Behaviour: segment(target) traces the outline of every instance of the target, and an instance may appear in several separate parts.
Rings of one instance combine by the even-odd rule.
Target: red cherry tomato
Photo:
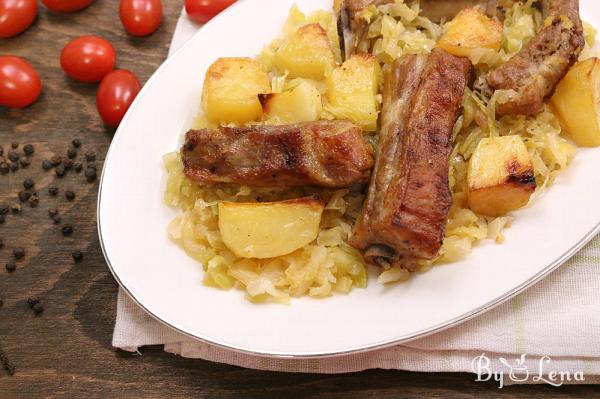
[[[152,34],[160,25],[163,14],[162,4],[161,0],[121,0],[119,13],[121,21],[127,32],[134,36],[146,36]]]
[[[42,86],[39,75],[33,67],[25,60],[19,57],[13,56],[0,56],[0,105],[7,106],[13,108],[22,108],[31,104],[37,100],[41,92]]]
[[[96,36],[82,36],[71,41],[63,48],[60,58],[61,66],[64,72],[73,79],[83,82],[92,83],[101,81],[103,77],[113,70],[116,60],[116,53],[111,43],[104,39]]]
[[[34,21],[37,15],[37,4],[36,0],[0,0],[0,38],[8,38],[16,35],[26,30]]]
[[[131,104],[139,92],[141,88],[140,84],[136,76],[131,72],[127,70],[115,70],[105,76],[99,86],[96,98],[96,102],[99,113],[105,124],[113,127],[117,127]]]
[[[237,1],[235,0],[185,0],[185,6],[186,12],[191,19],[199,23],[205,23],[207,22],[222,11]]]
[[[94,0],[42,0],[43,4],[51,10],[57,12],[64,12],[66,13],[78,11],[89,6]]]

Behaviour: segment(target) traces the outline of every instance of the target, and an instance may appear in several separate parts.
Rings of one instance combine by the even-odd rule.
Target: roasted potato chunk
[[[337,119],[350,119],[367,131],[375,131],[377,127],[377,122],[379,110],[379,104],[377,97],[381,75],[381,69],[375,56],[368,54],[358,54],[353,56],[331,72],[327,78],[327,97],[330,105],[329,109]]]
[[[304,78],[320,80],[324,79],[326,72],[336,65],[331,43],[325,30],[322,26],[317,23],[301,26],[297,31],[290,35],[276,52],[273,61],[274,67],[281,73],[289,72],[289,78]]]
[[[485,13],[476,8],[468,8],[463,10],[451,21],[446,24],[445,28],[445,32],[438,43],[439,47],[456,56],[463,57],[467,57],[471,59],[479,59],[482,48],[497,51],[500,49],[502,41],[502,33],[503,27],[501,23],[488,17]]]
[[[219,210],[219,228],[224,244],[239,257],[250,258],[270,258],[285,255],[305,246],[316,239],[324,206],[323,202],[314,196],[298,199],[278,202],[262,203],[246,203],[220,202],[218,206]]]
[[[290,91],[280,93],[264,94],[258,95],[261,102],[266,120],[271,121],[276,124],[292,124],[301,122],[318,121],[322,111],[322,101],[320,91],[313,85],[304,81]]]
[[[469,207],[476,213],[488,216],[501,216],[511,211],[527,205],[536,187],[534,171],[530,157],[522,138],[516,135],[510,136],[485,138],[481,140],[469,163],[467,180],[468,186],[467,196]]]
[[[563,126],[578,146],[587,147],[595,147],[600,145],[600,58],[590,58],[573,66],[557,87],[551,101]]]
[[[234,123],[241,124],[262,118],[262,107],[258,98],[258,94],[272,91],[268,75],[257,61],[249,58],[220,58],[211,65],[206,73],[202,97],[203,109],[208,119],[223,124]]]

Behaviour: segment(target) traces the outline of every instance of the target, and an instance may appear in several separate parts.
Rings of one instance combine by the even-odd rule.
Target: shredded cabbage
[[[365,287],[367,280],[366,266],[360,253],[348,244],[348,236],[364,202],[364,195],[358,190],[333,190],[265,188],[225,185],[199,187],[185,178],[179,153],[166,154],[164,160],[168,175],[165,202],[181,211],[168,227],[169,237],[205,267],[204,284],[222,289],[241,288],[251,302],[272,300],[286,304],[293,297],[306,295],[319,298],[330,296],[335,292],[346,293],[357,287]],[[506,117],[496,120],[495,104],[499,97],[508,93],[499,92],[490,98],[467,88],[463,100],[463,111],[454,128],[455,144],[451,153],[449,180],[453,198],[444,242],[437,260],[422,262],[420,270],[425,271],[437,264],[455,262],[465,258],[477,243],[483,240],[491,240],[499,244],[506,240],[502,231],[512,223],[512,216],[493,218],[477,215],[468,208],[466,197],[467,165],[480,140],[486,137],[521,134],[532,159],[538,186],[536,197],[568,166],[574,155],[574,146],[561,135],[561,125],[548,105],[537,117]],[[301,197],[318,192],[327,202],[317,239],[309,245],[291,254],[271,259],[244,259],[236,257],[222,242],[218,227],[218,201],[270,201]],[[367,35],[359,45],[359,51],[375,53],[384,68],[402,55],[431,52],[445,28],[419,16],[418,2],[409,6],[401,0],[389,4],[369,7],[362,16],[370,25]],[[510,2],[504,23],[502,47],[498,52],[482,51],[475,63],[477,75],[481,75],[503,63],[519,51],[536,33],[543,23],[540,11],[527,2]],[[328,33],[337,61],[342,62],[335,20],[333,13],[322,11],[307,16],[293,6],[283,30],[285,35],[308,23],[319,23]],[[278,93],[292,89],[306,79],[290,79],[275,72],[272,65],[273,56],[283,39],[279,38],[264,48],[258,58],[270,72],[273,92]],[[384,284],[406,281],[411,273],[397,266],[381,272],[377,282]],[[581,58],[591,57],[596,31],[588,24],[584,24],[587,47]],[[194,127],[215,127],[200,114]],[[310,81],[323,94],[327,93],[323,82]],[[333,113],[328,112],[326,103],[322,118],[333,119]]]
[[[260,189],[243,186],[222,185],[199,187],[184,177],[180,154],[171,152],[163,158],[168,173],[167,186],[164,199],[167,204],[182,211],[168,226],[168,233],[171,239],[182,247],[186,253],[204,266],[204,284],[226,290],[234,287],[245,289],[247,298],[257,303],[271,299],[287,304],[291,297],[306,295],[314,297],[327,297],[335,292],[348,293],[354,287],[362,288],[366,286],[367,276],[364,262],[360,253],[347,243],[354,217],[348,216],[359,212],[363,197],[361,193],[349,190],[283,189]],[[317,192],[327,201],[317,241],[291,254],[271,259],[250,259],[238,258],[222,242],[218,226],[218,201],[246,202],[271,201],[305,196]]]
[[[369,52],[377,56],[383,64],[389,64],[401,56],[408,54],[428,53],[433,49],[442,33],[442,28],[438,25],[425,18],[419,16],[419,9],[418,2],[409,7],[401,0],[395,0],[397,2],[376,7],[372,6],[365,11],[364,18],[371,23],[366,38],[359,43],[358,52]]]

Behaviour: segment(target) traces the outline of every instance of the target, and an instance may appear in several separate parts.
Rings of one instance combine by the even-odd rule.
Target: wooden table
[[[97,0],[88,10],[70,15],[52,14],[41,5],[39,18],[33,27],[19,37],[0,41],[0,54],[12,54],[26,57],[42,75],[44,90],[40,101],[25,110],[0,109],[0,143],[6,152],[13,142],[34,144],[36,151],[29,167],[7,175],[0,175],[0,205],[18,203],[17,195],[25,178],[34,178],[41,202],[33,209],[26,202],[20,215],[8,215],[0,230],[5,246],[0,252],[0,298],[4,303],[0,310],[0,349],[16,368],[14,377],[0,368],[0,399],[56,397],[117,398],[254,397],[258,398],[301,397],[337,398],[456,397],[535,397],[542,396],[591,397],[594,387],[576,386],[554,390],[546,386],[513,387],[497,390],[494,384],[474,383],[473,376],[465,374],[427,374],[391,371],[374,371],[338,376],[272,373],[249,370],[197,360],[188,360],[164,353],[160,347],[142,348],[140,354],[131,354],[111,348],[111,337],[115,316],[117,285],[103,259],[96,231],[96,199],[98,183],[87,183],[83,175],[72,172],[60,180],[52,171],[43,172],[41,160],[66,153],[73,138],[78,138],[84,143],[77,159],[82,159],[85,152],[95,151],[100,169],[114,131],[102,125],[95,108],[96,85],[80,84],[65,77],[59,66],[60,49],[72,38],[86,34],[97,34],[110,40],[118,50],[118,67],[133,70],[144,82],[164,60],[183,1],[165,0],[165,17],[160,30],[149,38],[139,39],[126,36],[118,18],[118,0]],[[62,225],[72,223],[75,233],[69,237],[61,235],[61,225],[54,224],[48,217],[48,208],[57,207],[62,215]],[[6,273],[3,265],[12,258],[12,248],[25,247],[26,255],[14,273]],[[44,313],[36,317],[27,304],[28,297],[39,296],[44,307]],[[71,255],[76,249],[83,252],[84,260],[76,265]],[[53,198],[46,192],[49,185],[59,186],[60,194]],[[64,196],[65,190],[73,190],[77,197],[70,203]]]

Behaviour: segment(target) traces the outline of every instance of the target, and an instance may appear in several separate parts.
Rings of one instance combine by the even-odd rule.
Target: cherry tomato
[[[36,0],[0,0],[0,38],[8,38],[16,35],[26,30],[34,21],[37,15],[37,4]]]
[[[63,48],[60,58],[61,66],[64,72],[73,79],[83,82],[92,83],[101,81],[103,77],[113,70],[116,60],[116,53],[111,43],[104,39],[96,36],[82,36],[71,41]]]
[[[42,0],[43,4],[51,10],[58,12],[64,12],[66,13],[78,11],[89,6],[94,0]]]
[[[115,70],[105,76],[99,86],[96,98],[97,108],[101,117],[106,124],[113,127],[117,127],[131,104],[139,92],[141,88],[140,84],[136,76],[131,72],[127,70]]]
[[[119,13],[121,21],[127,32],[134,36],[146,36],[152,34],[160,25],[163,14],[162,4],[161,0],[121,0]]]
[[[0,105],[7,106],[13,108],[22,108],[31,104],[37,100],[41,92],[42,86],[39,75],[35,69],[25,60],[19,57],[13,56],[0,56]]]
[[[199,23],[205,23],[207,22],[222,11],[237,1],[235,0],[185,0],[185,6],[186,12],[191,19]]]

